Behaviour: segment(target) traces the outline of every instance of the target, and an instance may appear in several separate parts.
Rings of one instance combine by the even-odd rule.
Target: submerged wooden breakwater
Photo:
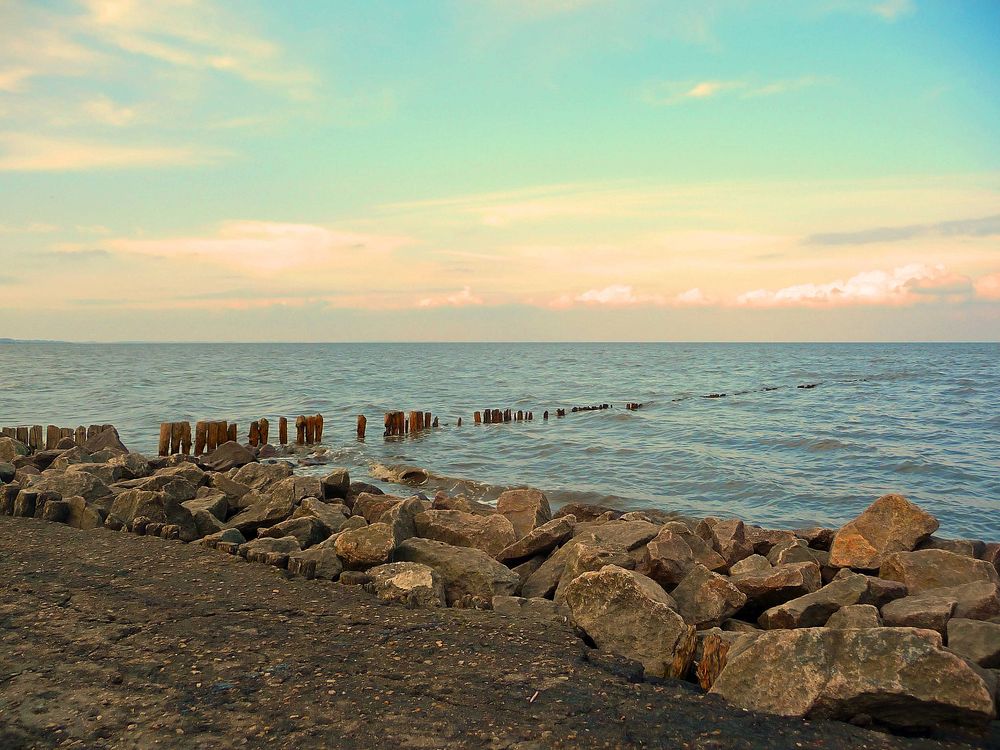
[[[238,423],[223,420],[207,420],[196,422],[192,437],[192,429],[189,421],[160,423],[158,450],[160,456],[180,454],[191,455],[199,456],[211,452],[224,443],[239,441]],[[316,445],[322,443],[324,424],[323,414],[309,416],[301,415],[294,419],[297,445]],[[270,419],[260,418],[249,423],[246,443],[252,447],[259,447],[270,443]],[[288,444],[288,418],[279,417],[278,443],[283,446]]]
[[[49,424],[43,429],[43,425],[20,425],[0,428],[0,436],[12,438],[34,450],[54,450],[63,439],[72,439],[76,445],[81,446],[88,440],[101,433],[114,427],[109,424],[72,427],[61,427]]]

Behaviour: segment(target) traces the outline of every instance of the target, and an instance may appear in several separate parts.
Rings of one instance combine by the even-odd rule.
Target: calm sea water
[[[365,478],[373,464],[422,466],[441,476],[476,480],[484,485],[451,485],[489,499],[505,486],[526,484],[544,489],[555,503],[590,500],[629,509],[660,508],[696,515],[734,516],[777,527],[844,523],[882,493],[900,492],[939,517],[944,535],[1000,540],[1000,345],[660,344],[340,344],[168,345],[0,344],[0,425],[114,423],[131,449],[154,453],[160,421],[223,419],[238,422],[244,440],[249,420],[267,416],[276,437],[277,415],[325,414],[325,439],[338,465],[350,466],[354,478]],[[382,412],[392,409],[433,411],[446,426],[412,438],[382,439]],[[534,410],[535,422],[473,426],[472,411],[487,407]],[[542,411],[606,402],[616,408],[541,421]],[[355,440],[355,416],[362,412],[370,418],[367,441]],[[627,400],[645,403],[638,413],[624,410]]]

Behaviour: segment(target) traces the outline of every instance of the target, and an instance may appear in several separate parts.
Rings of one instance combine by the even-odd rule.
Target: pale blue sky
[[[463,0],[407,2],[209,2],[205,0],[8,2],[0,10],[0,336],[93,339],[341,340],[408,339],[995,339],[1000,337],[1000,46],[1000,5],[992,0]]]

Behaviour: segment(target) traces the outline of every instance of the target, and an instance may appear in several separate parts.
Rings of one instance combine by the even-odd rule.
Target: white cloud
[[[65,171],[99,169],[115,169],[154,166],[176,166],[205,163],[219,157],[219,153],[200,152],[196,149],[185,147],[131,146],[51,137],[26,133],[0,132],[0,171]]]
[[[674,303],[679,306],[703,306],[713,304],[714,300],[706,295],[700,288],[695,287],[679,294],[674,299]]]
[[[551,301],[548,306],[559,309],[571,307],[577,305],[617,307],[628,307],[642,305],[660,305],[664,304],[663,296],[638,293],[631,285],[621,284],[613,284],[606,287],[591,289],[575,295],[564,294]]]
[[[795,78],[781,79],[762,83],[751,80],[733,79],[729,80],[675,81],[663,81],[649,84],[642,89],[640,97],[645,103],[656,106],[672,106],[687,102],[711,99],[726,95],[738,95],[743,99],[750,99],[784,94],[828,83],[833,79],[810,75]]]
[[[875,270],[861,272],[847,279],[818,284],[808,283],[794,285],[775,290],[758,289],[740,294],[736,300],[736,304],[755,307],[876,305],[906,305],[933,298],[960,298],[969,296],[970,283],[967,278],[949,272],[944,266],[915,263],[896,268],[891,271]]]
[[[440,296],[423,298],[418,302],[418,306],[422,308],[451,307],[461,307],[473,305],[480,305],[484,304],[483,299],[473,293],[470,287],[466,286],[460,291],[445,295]]]

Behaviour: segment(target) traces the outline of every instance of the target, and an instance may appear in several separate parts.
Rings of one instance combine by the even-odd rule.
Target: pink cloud
[[[473,294],[470,287],[466,286],[460,291],[445,295],[440,296],[423,298],[418,303],[418,307],[425,308],[448,307],[461,307],[473,305],[480,305],[484,304],[483,299]]]
[[[987,275],[979,278],[974,285],[976,296],[982,299],[1000,301],[1000,272]]]

